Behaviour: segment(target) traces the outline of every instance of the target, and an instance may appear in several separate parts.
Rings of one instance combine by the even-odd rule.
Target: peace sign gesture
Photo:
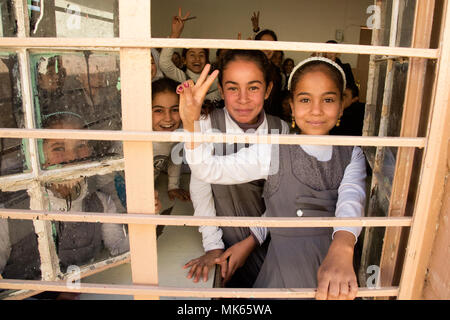
[[[191,80],[186,81],[177,87],[177,92],[180,96],[179,107],[180,116],[182,120],[184,129],[191,132],[194,132],[194,123],[200,119],[200,114],[203,103],[207,93],[212,84],[218,75],[219,71],[215,70],[211,75],[208,75],[211,65],[207,63],[196,83]]]
[[[172,21],[172,28],[171,38],[179,38],[184,28],[184,24],[186,20],[190,15],[190,11],[188,11],[183,17],[182,15],[182,11],[181,7],[179,7],[178,12],[178,16],[173,16]]]
[[[253,30],[254,32],[258,32],[259,30],[259,17],[260,13],[258,10],[257,12],[253,12],[253,14],[251,18],[252,26],[253,26]]]

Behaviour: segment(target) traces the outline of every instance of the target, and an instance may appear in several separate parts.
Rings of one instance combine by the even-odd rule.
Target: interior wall
[[[371,14],[366,13],[368,7],[373,4],[373,0],[321,0],[317,1],[297,0],[282,0],[278,1],[268,0],[237,0],[219,1],[197,0],[170,1],[164,0],[152,0],[152,37],[168,37],[170,33],[172,16],[178,15],[178,7],[182,6],[183,14],[189,10],[192,16],[198,17],[194,20],[187,21],[182,36],[186,38],[203,38],[235,39],[240,31],[243,39],[253,36],[251,20],[251,16],[254,11],[260,11],[260,25],[261,29],[267,28],[275,31],[280,41],[323,42],[335,38],[336,30],[342,30],[344,34],[343,43],[358,44],[360,36],[360,27],[365,26]],[[296,63],[310,55],[310,53],[285,52],[285,57],[292,57]],[[357,65],[357,55],[344,55],[340,59],[351,64],[354,69]]]

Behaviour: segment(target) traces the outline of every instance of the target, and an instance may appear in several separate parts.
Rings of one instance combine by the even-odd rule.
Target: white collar
[[[313,156],[319,161],[325,162],[330,160],[332,156],[332,146],[328,145],[300,145],[300,146],[308,155]]]

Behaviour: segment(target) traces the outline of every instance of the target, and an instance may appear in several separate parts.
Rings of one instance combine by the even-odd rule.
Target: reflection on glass
[[[35,81],[34,95],[37,123],[38,127],[58,129],[77,129],[88,129],[121,130],[121,115],[119,69],[119,60],[117,54],[96,54],[86,51],[78,53],[58,54],[41,54],[32,56],[32,70]],[[91,157],[99,157],[121,155],[121,142],[99,141],[91,144]]]
[[[118,0],[88,1],[45,0],[33,1],[29,8],[31,37],[69,37],[73,38],[80,37],[95,37],[99,38],[104,37],[110,38],[118,36]]]
[[[40,259],[38,247],[37,237],[34,230],[33,222],[30,220],[0,219],[0,272],[3,278],[12,279],[40,279],[41,275],[40,266]],[[29,197],[26,191],[23,190],[18,192],[0,192],[0,207],[11,209],[29,209]]]
[[[24,128],[24,118],[22,108],[22,99],[20,89],[20,78],[18,60],[16,54],[0,53],[0,128]],[[24,172],[24,159],[22,151],[22,139],[12,139],[0,138],[0,176]]]
[[[53,232],[62,273],[66,271],[68,267],[72,265],[81,266],[95,261],[124,253],[129,250],[128,232],[125,225],[107,223],[61,222],[53,222]],[[104,212],[115,213],[125,211],[121,207],[113,181],[114,176],[111,174],[107,176],[86,178],[82,177],[63,181],[54,181],[50,183],[46,183],[44,187],[45,205],[52,211],[66,212],[70,211],[77,212],[93,212],[100,213]]]
[[[12,37],[16,36],[17,32],[15,17],[14,12],[14,6],[12,0],[0,0],[0,37]]]

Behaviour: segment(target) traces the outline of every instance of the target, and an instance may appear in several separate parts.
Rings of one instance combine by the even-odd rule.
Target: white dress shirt
[[[208,143],[203,143],[195,149],[186,149],[186,159],[191,169],[191,189],[198,190],[200,182],[215,184],[238,184],[260,179],[267,179],[271,169],[270,163],[272,147],[277,149],[278,145],[260,144],[255,144],[236,153],[225,156],[216,156],[212,154],[214,144]],[[350,164],[345,168],[344,176],[338,189],[338,197],[335,214],[336,217],[361,217],[364,211],[365,199],[365,182],[366,174],[365,159],[361,148],[354,146]],[[332,154],[332,146],[301,145],[300,147],[308,154],[315,157],[319,161],[330,161]],[[213,212],[208,207],[214,204],[212,200],[203,197],[200,191],[200,195],[195,195],[196,201],[202,205],[194,205],[196,215],[210,215],[202,212]],[[361,231],[361,227],[334,227],[334,233],[341,230],[351,232],[355,237],[355,242]],[[267,231],[263,228],[252,228],[253,233],[261,243],[265,238]],[[207,123],[200,121],[200,126],[203,133],[207,128]],[[218,234],[213,239],[218,240]],[[205,250],[205,236],[203,234]]]
[[[193,203],[195,216],[216,216],[216,213],[212,191],[210,182],[197,178],[195,174],[191,174],[190,189],[191,199]],[[215,249],[224,249],[224,244],[222,240],[222,230],[216,226],[202,226],[198,228],[202,235],[204,250],[209,251]],[[232,119],[226,109],[224,108],[226,128],[227,133],[243,133],[243,131]],[[210,119],[209,117],[199,120],[200,124],[201,132],[205,133],[209,133],[213,132]],[[262,124],[256,129],[255,134],[267,134],[268,128],[267,118],[265,118]],[[256,227],[251,227],[252,233],[260,240],[265,236],[260,234],[266,231]],[[286,134],[290,131],[288,125],[282,120],[282,134]],[[258,178],[247,180],[246,182],[257,180]],[[214,184],[225,184],[220,182],[220,183],[212,182]],[[213,144],[209,144],[213,149]]]

